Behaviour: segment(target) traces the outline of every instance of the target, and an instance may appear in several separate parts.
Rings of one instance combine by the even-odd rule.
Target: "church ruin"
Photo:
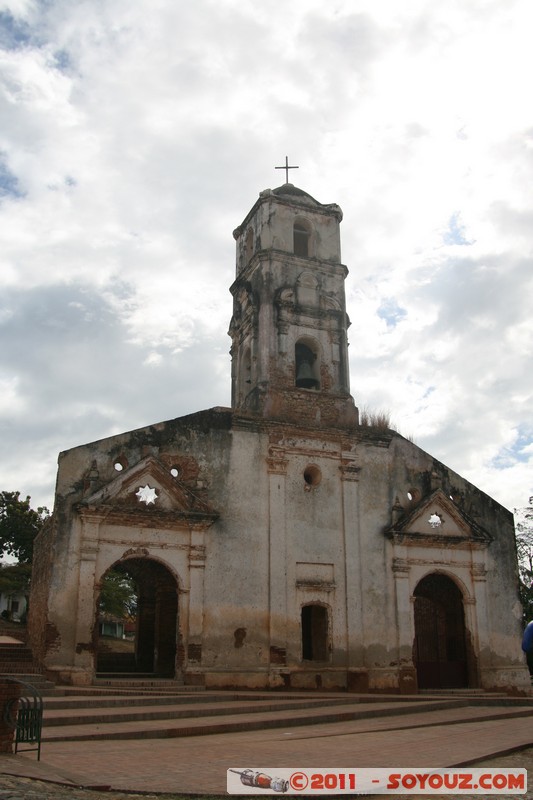
[[[36,657],[57,681],[80,685],[91,683],[98,672],[149,674],[207,687],[281,687],[413,692],[425,688],[527,689],[530,680],[521,650],[513,517],[506,509],[397,432],[359,425],[358,412],[350,393],[345,282],[347,269],[340,261],[340,206],[320,203],[290,183],[262,193],[235,233],[237,257],[230,328],[232,403],[76,447],[60,454],[53,516],[36,541],[29,630]],[[110,570],[129,576],[138,588],[134,640],[127,658],[110,658],[103,645],[97,610],[101,587]]]

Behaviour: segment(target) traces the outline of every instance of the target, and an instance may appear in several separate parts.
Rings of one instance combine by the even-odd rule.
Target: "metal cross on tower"
[[[275,169],[284,169],[286,172],[286,184],[290,183],[289,182],[288,177],[288,173],[289,169],[297,169],[300,167],[296,166],[289,166],[288,160],[288,156],[286,156],[285,162],[285,166],[276,166]]]

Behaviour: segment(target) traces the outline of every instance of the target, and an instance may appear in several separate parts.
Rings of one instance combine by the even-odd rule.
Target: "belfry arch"
[[[462,592],[456,584],[448,575],[440,573],[430,573],[420,580],[414,591],[414,620],[415,626],[414,659],[417,672],[418,687],[422,689],[450,689],[465,688],[469,686],[465,620]]]
[[[113,637],[102,635],[102,617],[100,601],[101,592],[97,603],[95,631],[96,669],[97,673],[144,673],[169,678],[179,677],[180,666],[177,662],[179,629],[179,583],[169,568],[157,560],[145,557],[133,557],[116,562],[102,577],[100,588],[108,574],[124,575],[135,588],[134,613],[130,615],[122,641],[113,641]]]
[[[297,388],[315,389],[316,390],[320,389],[320,352],[318,342],[309,337],[301,337],[295,344],[295,384]]]

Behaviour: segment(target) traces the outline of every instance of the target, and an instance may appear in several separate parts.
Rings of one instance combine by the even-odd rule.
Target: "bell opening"
[[[320,388],[320,383],[316,376],[315,369],[316,371],[316,357],[310,348],[298,342],[296,346],[296,373],[295,384],[297,388],[316,389]]]

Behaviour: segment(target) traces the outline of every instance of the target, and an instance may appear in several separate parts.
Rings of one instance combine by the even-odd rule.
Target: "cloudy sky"
[[[290,179],[323,203],[337,202],[345,212],[342,230],[343,261],[351,271],[347,280],[352,392],[358,406],[390,411],[395,428],[508,507],[524,506],[533,492],[533,317],[533,61],[531,0],[290,0],[0,0],[0,490],[19,490],[51,508],[58,452],[79,444],[230,401],[229,323],[235,259],[233,234],[262,189],[282,184],[284,156],[299,166]]]

